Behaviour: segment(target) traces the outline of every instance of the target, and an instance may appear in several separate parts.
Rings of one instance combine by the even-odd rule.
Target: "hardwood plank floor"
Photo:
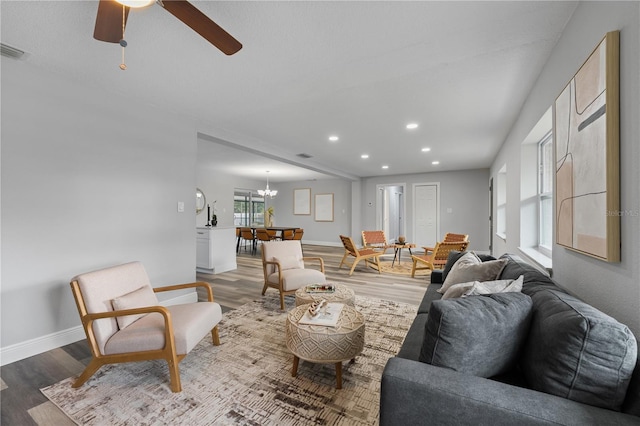
[[[82,340],[2,367],[0,371],[1,380],[0,407],[1,414],[0,425],[51,425],[60,426],[74,424],[43,396],[39,389],[55,383],[70,376],[79,374],[90,359],[91,355],[86,341]],[[352,276],[347,275],[350,267],[338,268],[344,252],[343,248],[308,245],[304,245],[304,256],[322,257],[325,263],[325,273],[328,280],[343,283],[353,289],[357,295],[396,301],[418,305],[423,296],[428,284],[428,277],[412,277],[387,273],[379,274],[373,269],[365,266],[363,261],[359,263]],[[263,277],[260,248],[255,256],[243,251],[237,257],[238,269],[217,275],[197,274],[197,279],[211,284],[215,300],[223,306],[223,311],[236,308],[246,303],[260,298],[263,285]],[[405,256],[402,261],[409,262],[409,257]],[[393,257],[392,252],[387,256],[390,261]],[[268,292],[276,292],[273,288]]]

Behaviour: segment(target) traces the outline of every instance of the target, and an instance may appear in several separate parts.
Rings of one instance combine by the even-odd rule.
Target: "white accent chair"
[[[301,242],[298,240],[285,240],[283,241],[275,241],[265,242],[262,246],[262,258],[264,278],[265,282],[262,293],[263,297],[269,287],[277,289],[280,294],[280,299],[281,309],[285,310],[284,296],[288,294],[293,294],[298,289],[307,285],[326,282],[323,259],[319,257],[303,257]],[[305,261],[315,261],[319,262],[319,269],[305,269]]]
[[[181,392],[181,385],[178,363],[210,332],[214,345],[220,345],[217,323],[223,318],[220,305],[214,302],[211,288],[207,283],[199,282],[153,288],[142,263],[132,262],[78,275],[71,280],[71,287],[93,357],[84,371],[73,384],[74,388],[81,386],[102,366],[107,364],[158,359],[166,359],[170,374],[170,387],[173,392]],[[203,286],[208,296],[208,301],[176,305],[165,307],[160,305],[155,293]]]

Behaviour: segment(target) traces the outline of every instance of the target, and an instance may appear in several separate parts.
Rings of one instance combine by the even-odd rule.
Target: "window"
[[[497,207],[496,211],[497,223],[497,234],[501,239],[506,239],[506,219],[507,183],[507,169],[505,164],[499,171],[497,177]]]
[[[544,254],[550,257],[552,248],[553,206],[553,177],[554,173],[553,154],[553,139],[552,134],[550,131],[538,144],[538,213],[538,249]]]
[[[258,226],[264,224],[264,198],[259,196],[258,194],[248,190],[236,190],[234,194],[234,226]]]

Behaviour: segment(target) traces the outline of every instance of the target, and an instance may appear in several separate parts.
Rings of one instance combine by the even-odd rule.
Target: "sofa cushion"
[[[424,296],[418,308],[417,314],[424,313],[428,313],[431,304],[433,300],[437,300],[441,299],[442,295],[438,291],[442,285],[439,284],[429,284],[426,291]]]
[[[500,274],[502,270],[508,261],[507,259],[483,262],[472,252],[466,252],[453,266],[446,278],[439,292],[444,293],[452,285],[460,283],[475,281],[488,281],[495,280]]]
[[[132,309],[151,306],[157,306],[159,303],[155,293],[150,286],[144,286],[124,295],[112,299],[112,306],[114,310],[121,310]],[[119,329],[122,330],[131,324],[147,314],[136,314],[116,317]]]
[[[425,328],[428,317],[428,313],[418,313],[416,316],[405,337],[402,345],[397,355],[398,357],[408,359],[415,361],[418,361],[420,354],[425,333]]]
[[[532,302],[529,297],[521,293],[500,293],[481,296],[474,296],[465,298],[433,301],[429,312],[419,361],[438,366],[452,369],[456,371],[481,377],[490,377],[507,372],[514,367],[520,350],[525,341],[531,317]]]
[[[528,383],[533,389],[591,405],[616,410],[621,409],[637,359],[637,344],[633,335],[626,326],[584,302],[568,294],[553,290],[541,290],[533,293],[534,311],[531,329],[527,341],[521,367]]]

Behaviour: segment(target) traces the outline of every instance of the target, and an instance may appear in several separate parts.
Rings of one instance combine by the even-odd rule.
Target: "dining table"
[[[255,237],[256,229],[260,228],[261,229],[265,229],[268,231],[275,231],[279,233],[275,238],[282,240],[284,236],[286,231],[294,231],[299,227],[283,226],[272,226],[268,227],[260,226],[239,226],[236,228],[250,228],[254,236],[253,245],[256,246],[257,242]],[[236,251],[238,254],[239,250],[241,237],[239,233],[238,234],[236,246]]]

